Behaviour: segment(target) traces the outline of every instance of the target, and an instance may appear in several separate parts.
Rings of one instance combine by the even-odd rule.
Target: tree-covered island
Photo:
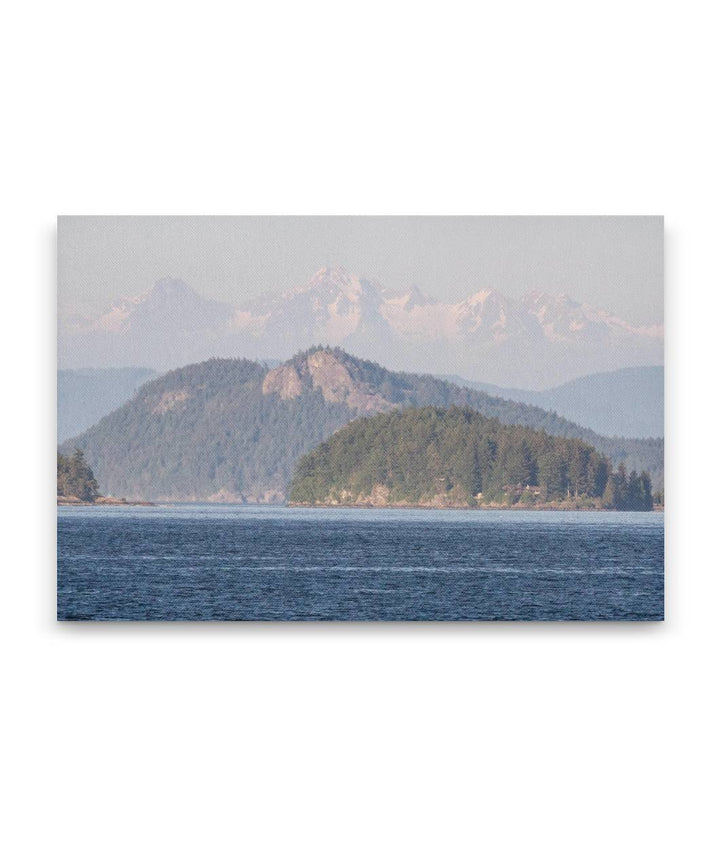
[[[358,419],[341,429],[298,461],[289,493],[290,504],[387,506],[565,508],[653,510],[652,483],[647,473],[627,472],[621,464],[614,473],[610,459],[580,439],[553,436],[527,427],[504,425],[467,407],[427,407],[402,409]]]
[[[62,505],[83,505],[96,504],[119,505],[131,504],[125,500],[102,496],[99,492],[98,485],[92,470],[85,460],[84,453],[77,447],[72,455],[65,455],[57,451],[57,504]],[[133,504],[151,505],[151,503],[142,502]]]

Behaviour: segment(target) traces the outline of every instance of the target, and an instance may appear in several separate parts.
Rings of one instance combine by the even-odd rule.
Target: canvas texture
[[[58,614],[59,620],[264,621],[659,621],[664,617],[664,420],[663,219],[654,217],[86,217],[58,218]]]

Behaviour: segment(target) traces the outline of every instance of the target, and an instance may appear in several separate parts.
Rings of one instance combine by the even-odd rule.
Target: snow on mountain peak
[[[482,289],[477,292],[469,296],[464,302],[469,306],[475,307],[478,306],[483,306],[488,298],[497,294],[493,289]]]
[[[476,374],[480,365],[489,365],[494,379],[517,384],[537,373],[562,379],[564,369],[550,366],[550,346],[567,362],[568,347],[573,349],[573,371],[577,361],[584,360],[590,372],[662,360],[662,326],[636,326],[606,311],[576,301],[565,293],[531,290],[518,300],[486,286],[458,302],[439,301],[426,297],[416,285],[402,292],[352,274],[342,267],[324,266],[303,285],[282,293],[262,296],[235,307],[204,298],[181,279],[167,277],[139,296],[120,300],[94,320],[62,322],[62,339],[78,365],[100,364],[116,353],[128,353],[153,366],[175,366],[201,358],[224,355],[260,356],[279,355],[323,343],[343,346],[372,359],[387,362],[401,353],[406,368],[432,369],[436,363]],[[508,363],[508,358],[518,361],[518,369]]]
[[[363,285],[357,276],[349,274],[344,268],[338,266],[334,267],[322,267],[314,274],[307,285],[296,290],[296,294],[311,291],[328,292],[332,294],[340,293],[352,301],[356,301],[362,295]]]
[[[412,285],[409,291],[402,298],[405,311],[409,311],[417,307],[423,307],[435,304],[435,301],[425,295],[417,285]]]

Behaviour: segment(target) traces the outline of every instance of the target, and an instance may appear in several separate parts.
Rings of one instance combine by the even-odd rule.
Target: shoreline
[[[127,500],[104,497],[97,501],[87,501],[71,498],[58,498],[56,507],[155,507],[159,505],[203,505],[234,506],[251,508],[279,508],[330,509],[334,508],[341,509],[392,510],[396,509],[438,511],[511,511],[602,512],[623,511],[623,509],[588,507],[567,505],[547,504],[521,505],[490,504],[476,506],[397,503],[380,504],[364,503],[302,503],[298,502],[266,503],[219,502],[210,500],[163,500],[159,502],[140,500]],[[634,509],[624,510],[641,513],[664,512],[664,505],[641,511]]]
[[[119,499],[112,497],[98,497],[96,501],[85,500],[81,500],[75,497],[69,497],[57,496],[57,507],[74,507],[72,506],[85,507],[114,506],[154,506],[155,503],[148,501]]]
[[[490,504],[474,506],[466,505],[445,505],[423,504],[391,503],[379,505],[370,503],[311,503],[289,502],[284,506],[294,508],[314,508],[369,509],[373,510],[390,509],[471,511],[550,511],[565,512],[569,511],[586,512],[624,511],[621,509],[574,506],[570,505],[546,504],[523,505],[519,504],[508,505],[502,504]],[[664,506],[657,506],[652,509],[642,510],[641,513],[664,512]],[[640,511],[636,509],[626,509],[625,511]]]

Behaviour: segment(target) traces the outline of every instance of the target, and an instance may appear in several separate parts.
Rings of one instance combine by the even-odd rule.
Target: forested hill
[[[505,426],[468,408],[410,408],[356,420],[299,460],[290,491],[290,502],[303,504],[398,505],[412,505],[472,507],[487,505],[546,505],[633,510],[653,510],[650,477],[645,473],[627,475],[623,468],[614,474],[609,460],[581,440],[556,437],[521,426]]]
[[[131,400],[63,447],[67,450],[82,448],[104,494],[151,500],[283,501],[295,465],[300,457],[356,417],[405,407],[466,406],[506,424],[518,424],[586,441],[618,464],[623,460],[628,470],[650,470],[656,487],[662,483],[662,441],[606,439],[540,408],[503,400],[429,376],[394,372],[336,349],[315,348],[271,369],[249,360],[217,359],[176,369],[145,384]]]

